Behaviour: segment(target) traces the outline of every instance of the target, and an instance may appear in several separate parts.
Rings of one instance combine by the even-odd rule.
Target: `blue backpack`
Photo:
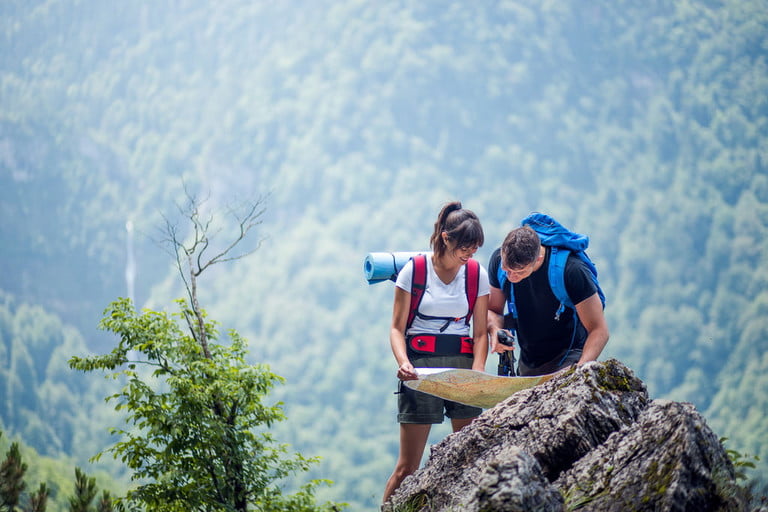
[[[542,244],[551,248],[548,272],[548,277],[553,294],[560,302],[560,306],[556,313],[556,321],[567,306],[575,311],[575,306],[567,294],[564,279],[565,266],[569,255],[573,254],[583,261],[589,269],[604,309],[606,301],[605,296],[598,282],[597,269],[585,251],[589,243],[589,237],[570,231],[550,216],[540,213],[533,213],[522,219],[521,226],[530,226],[539,236]],[[517,319],[517,312],[514,300],[514,292],[510,289],[509,298],[507,304],[509,312]],[[507,279],[506,274],[499,264],[498,275],[499,284],[503,286]]]

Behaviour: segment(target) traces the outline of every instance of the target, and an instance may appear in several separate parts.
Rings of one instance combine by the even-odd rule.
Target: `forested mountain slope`
[[[0,417],[4,427],[22,435],[27,443],[48,454],[71,454],[86,450],[97,451],[110,439],[100,423],[117,421],[117,415],[103,410],[100,406],[105,396],[97,396],[98,389],[104,389],[102,383],[88,383],[69,369],[67,362],[73,353],[81,353],[87,349],[82,337],[73,327],[63,324],[59,317],[45,312],[40,306],[17,305],[5,294],[0,299],[0,351],[3,363],[0,373],[2,397],[0,401]]]
[[[310,476],[336,480],[327,497],[350,502],[354,510],[374,508],[396,457],[395,370],[387,341],[392,285],[366,285],[361,270],[368,251],[424,249],[440,205],[457,198],[480,215],[488,240],[477,256],[483,264],[506,232],[531,210],[546,211],[592,239],[590,253],[599,268],[612,335],[606,354],[621,359],[646,382],[652,395],[693,402],[734,449],[762,456],[756,476],[767,481],[768,291],[768,1],[637,2],[600,0],[586,4],[525,0],[486,3],[314,1],[259,3],[244,1],[143,0],[115,4],[93,1],[10,1],[0,6],[0,248],[0,285],[18,316],[24,308],[58,317],[63,335],[50,333],[40,346],[59,346],[78,337],[92,350],[106,350],[113,341],[95,330],[102,309],[115,297],[131,294],[139,306],[166,307],[182,292],[169,257],[156,243],[164,218],[175,219],[185,186],[222,217],[231,201],[266,196],[261,248],[251,257],[220,268],[201,283],[201,298],[211,317],[249,338],[253,360],[267,362],[288,381],[275,397],[284,400],[289,421],[277,427],[278,438],[325,460]],[[13,356],[27,327],[2,330],[2,403],[12,403],[10,381],[25,378]],[[45,453],[68,453],[69,447],[31,433],[26,441]],[[105,382],[79,381],[94,404],[110,392]],[[43,424],[61,413],[58,406],[25,408]],[[25,426],[6,407],[2,424],[25,435]],[[70,415],[73,432],[90,430],[77,415]],[[56,376],[63,387],[83,376]]]

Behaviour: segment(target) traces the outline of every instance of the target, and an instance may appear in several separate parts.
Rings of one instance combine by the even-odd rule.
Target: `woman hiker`
[[[391,347],[398,366],[397,376],[400,381],[416,379],[418,367],[468,368],[485,372],[488,347],[486,318],[490,290],[488,272],[472,257],[484,241],[483,229],[477,216],[472,211],[462,208],[461,202],[451,202],[443,207],[438,216],[430,242],[433,254],[416,256],[403,267],[396,280],[390,339]],[[385,504],[406,476],[418,470],[432,424],[442,423],[444,415],[450,418],[454,432],[461,429],[481,413],[482,409],[461,404],[409,389],[400,382],[398,397],[398,421],[400,425],[400,447],[396,466],[386,485],[383,500]],[[426,286],[419,292],[419,281]]]

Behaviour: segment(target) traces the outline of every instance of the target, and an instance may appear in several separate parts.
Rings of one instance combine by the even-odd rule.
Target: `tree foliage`
[[[296,471],[305,471],[315,460],[298,455],[289,459],[284,457],[285,447],[276,444],[268,428],[285,418],[279,404],[265,405],[264,399],[274,385],[283,380],[264,365],[250,365],[245,363],[246,347],[244,341],[232,330],[227,344],[215,343],[219,336],[213,323],[207,321],[204,326],[206,339],[211,340],[208,357],[196,339],[179,328],[178,321],[194,314],[183,299],[178,302],[181,312],[175,317],[149,310],[137,314],[129,300],[121,298],[106,311],[102,327],[118,335],[120,342],[112,352],[103,356],[72,358],[71,366],[81,371],[108,370],[115,379],[124,377],[127,382],[121,391],[109,397],[117,410],[127,411],[128,429],[112,429],[122,439],[107,451],[127,464],[140,484],[128,493],[128,499],[144,503],[150,510],[247,510],[249,505],[258,510],[281,510],[289,500],[281,496],[279,481]]]
[[[0,465],[0,510],[7,511],[71,512],[73,508],[90,512],[120,512],[124,509],[113,500],[113,493],[106,488],[119,488],[114,481],[102,472],[98,475],[100,486],[104,489],[96,503],[84,499],[90,495],[92,500],[97,493],[96,477],[90,477],[78,467],[74,468],[74,484],[69,478],[72,468],[71,461],[50,459],[39,455],[34,450],[20,442],[15,441],[9,444],[0,442],[0,445],[7,445],[5,458]],[[40,482],[36,489],[29,488],[26,482]],[[0,441],[2,441],[2,432],[0,432]]]
[[[122,512],[126,509],[121,503],[114,500],[109,491],[103,490],[101,496],[98,496],[98,489],[96,485],[96,479],[89,476],[79,468],[75,468],[75,474],[74,495],[69,498],[69,512]]]
[[[28,466],[22,461],[18,443],[13,443],[8,452],[5,459],[0,466],[0,506],[5,510],[12,512],[15,510],[26,487],[24,476]]]
[[[0,510],[7,512],[44,512],[48,510],[64,510],[56,503],[50,503],[49,498],[51,494],[51,483],[41,482],[36,490],[27,492],[27,484],[25,480],[29,466],[23,461],[19,443],[13,442],[0,466]],[[122,512],[124,508],[112,500],[110,492],[105,489],[95,507],[91,504],[98,491],[95,478],[89,476],[78,467],[75,467],[75,476],[74,495],[68,498],[68,512]],[[52,488],[56,488],[55,482]]]
[[[215,243],[210,220],[201,220],[198,202],[190,196],[187,214],[192,226],[192,240],[186,243],[172,223],[167,224],[168,241],[173,249],[189,298],[176,301],[180,311],[174,315],[148,310],[137,313],[129,299],[118,299],[106,310],[100,327],[118,336],[118,344],[110,353],[100,356],[74,357],[69,361],[72,368],[86,372],[101,370],[111,372],[112,379],[126,381],[121,390],[108,398],[118,411],[126,411],[128,428],[111,430],[121,439],[107,451],[127,465],[138,485],[128,492],[127,499],[143,504],[150,510],[221,510],[244,511],[315,510],[313,491],[320,481],[311,481],[294,495],[284,495],[280,486],[283,480],[294,473],[306,471],[318,460],[297,454],[287,458],[287,447],[276,443],[269,429],[284,417],[280,404],[268,404],[264,402],[275,384],[284,381],[264,364],[246,364],[247,344],[233,329],[228,332],[228,339],[220,343],[216,323],[208,321],[198,299],[198,277],[212,265],[240,258],[234,252],[261,214],[255,202],[238,221],[235,238],[208,258],[207,252]],[[321,508],[334,509],[338,506],[329,504]]]

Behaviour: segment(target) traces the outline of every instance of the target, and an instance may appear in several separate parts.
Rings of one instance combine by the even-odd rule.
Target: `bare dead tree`
[[[201,346],[205,357],[211,359],[208,344],[208,337],[206,332],[203,313],[198,301],[197,286],[198,277],[207,269],[214,265],[244,258],[256,251],[260,247],[262,239],[258,240],[252,249],[241,251],[239,249],[251,230],[262,223],[261,218],[265,210],[263,197],[234,207],[229,205],[225,212],[234,219],[234,230],[224,235],[222,228],[214,228],[214,214],[204,214],[202,208],[208,198],[200,200],[185,187],[187,202],[184,206],[177,206],[182,216],[191,223],[191,233],[184,237],[176,224],[164,216],[166,238],[161,241],[169,245],[176,262],[176,266],[185,286],[190,303],[191,315],[185,312],[185,318],[192,334]],[[223,243],[219,243],[218,236],[228,236]]]

